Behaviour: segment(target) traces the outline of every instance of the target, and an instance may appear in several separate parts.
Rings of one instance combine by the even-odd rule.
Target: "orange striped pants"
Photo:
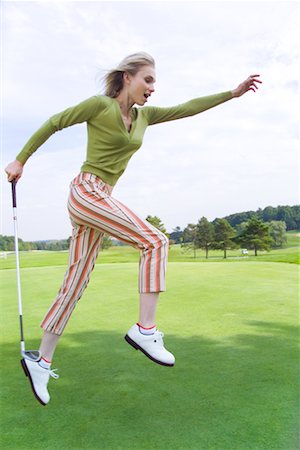
[[[103,234],[106,233],[124,242],[133,246],[141,251],[139,267],[139,293],[145,293],[165,291],[165,279],[168,251],[168,238],[159,230],[152,226],[149,222],[138,217],[129,209],[110,195],[108,185],[95,175],[87,173],[80,173],[72,182],[70,186],[70,193],[68,201],[68,209],[73,227],[69,253],[69,264],[63,283],[56,298],[40,325],[44,330],[60,335],[63,331],[76,305],[88,283],[100,249]]]

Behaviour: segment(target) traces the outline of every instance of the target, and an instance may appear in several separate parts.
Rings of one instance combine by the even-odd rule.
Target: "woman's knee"
[[[151,251],[159,249],[164,248],[167,250],[169,246],[169,240],[167,236],[162,232],[160,230],[156,230],[154,234],[153,230],[152,229],[149,233],[149,234],[143,236],[147,239],[143,242],[143,247],[144,251]]]

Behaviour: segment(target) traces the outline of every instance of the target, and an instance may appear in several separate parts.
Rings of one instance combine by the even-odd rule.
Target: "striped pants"
[[[165,279],[168,251],[168,238],[159,230],[146,221],[138,217],[129,209],[110,195],[108,185],[95,175],[87,173],[80,173],[72,182],[70,186],[70,193],[68,201],[68,209],[73,227],[69,253],[69,264],[63,283],[56,298],[40,325],[44,330],[60,335],[63,331],[76,305],[88,283],[101,245],[103,234],[107,233],[125,243],[133,246],[141,251],[139,267],[139,293],[148,293],[165,291]]]

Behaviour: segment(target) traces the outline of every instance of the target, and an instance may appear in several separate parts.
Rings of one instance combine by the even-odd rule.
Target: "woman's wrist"
[[[19,157],[17,157],[14,162],[14,163],[18,163],[20,167],[23,167],[24,166],[26,161],[25,162],[21,162],[18,158]]]

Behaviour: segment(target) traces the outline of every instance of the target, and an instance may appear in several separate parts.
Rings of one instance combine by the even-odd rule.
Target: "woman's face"
[[[128,93],[131,100],[135,104],[142,106],[147,102],[147,98],[155,91],[154,86],[155,81],[156,83],[156,76],[154,67],[150,65],[142,66],[138,72],[134,76],[127,74],[128,89]]]

